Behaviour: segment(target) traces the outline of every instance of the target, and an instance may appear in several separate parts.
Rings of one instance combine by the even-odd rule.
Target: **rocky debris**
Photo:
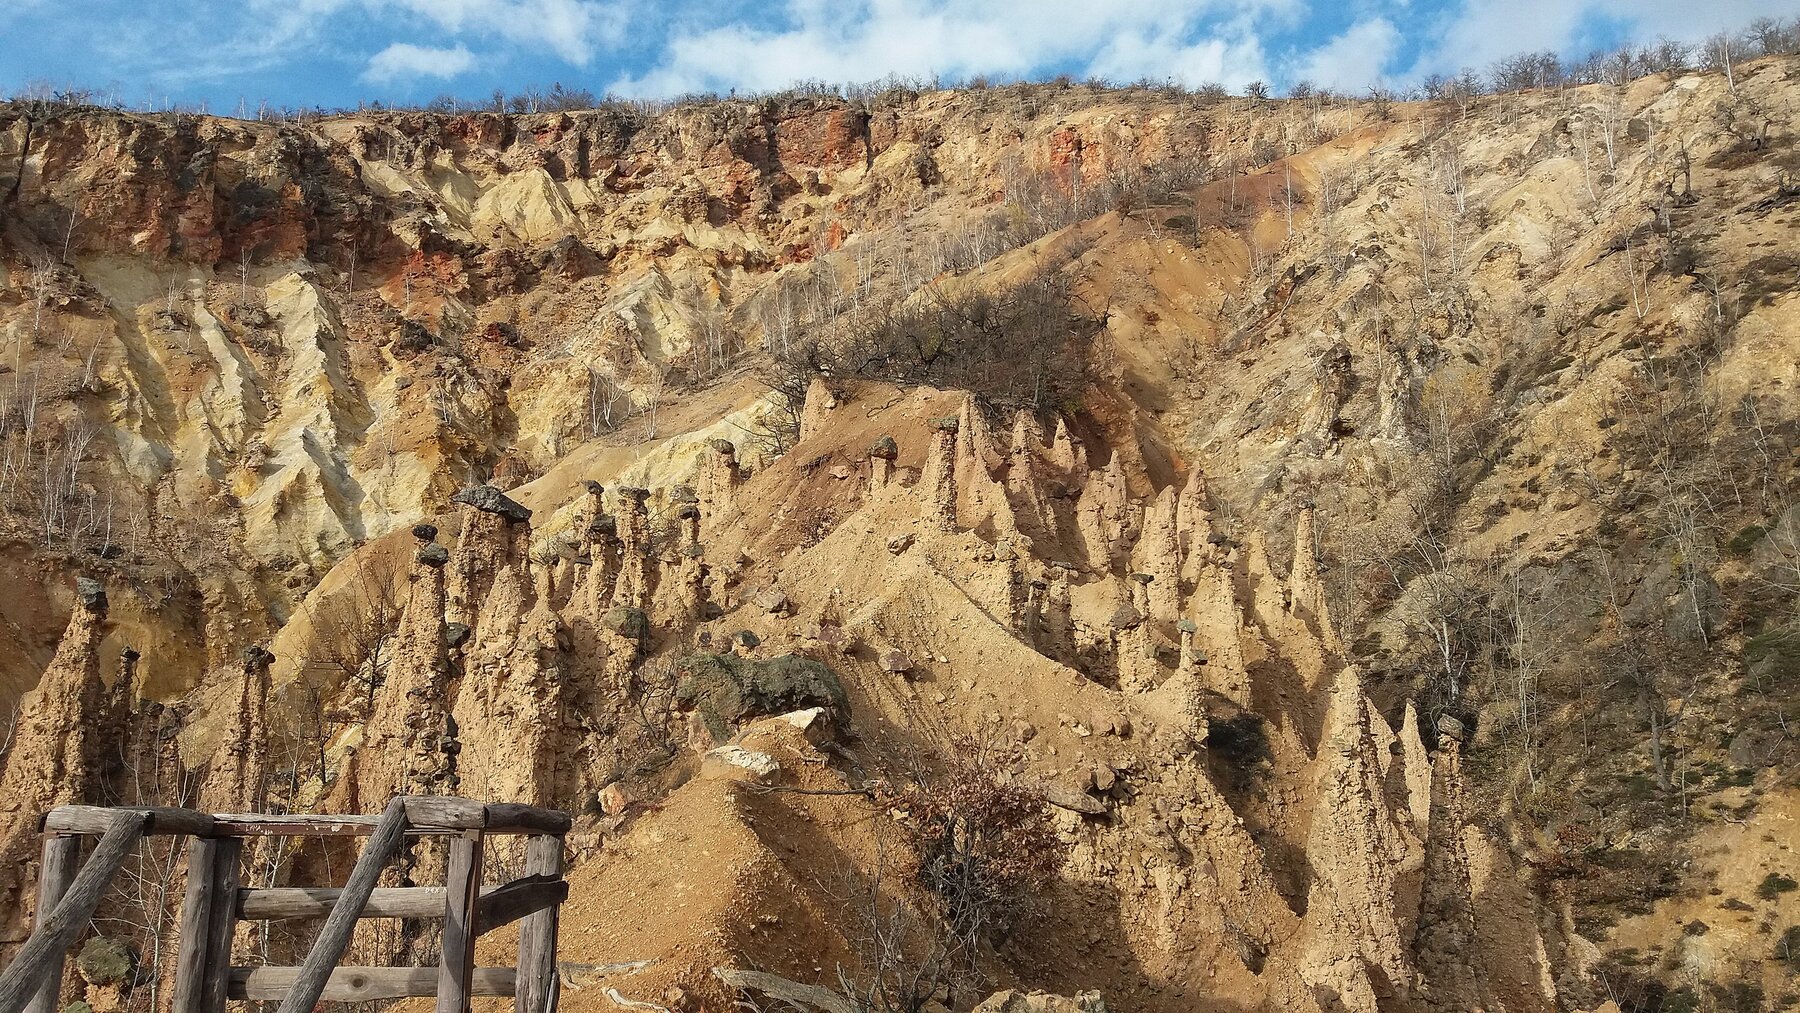
[[[471,627],[461,623],[446,623],[444,630],[444,638],[447,646],[453,649],[462,647],[468,640],[472,633]]]
[[[822,708],[840,728],[849,716],[849,700],[841,683],[831,670],[819,662],[790,655],[752,660],[731,655],[695,654],[680,661],[676,698],[684,707],[696,710],[715,741],[724,742],[745,722],[756,717],[773,716],[814,707]]]
[[[996,993],[975,1006],[971,1013],[1107,1013],[1107,1007],[1098,991],[1080,992],[1073,998],[1041,992],[1027,992],[1013,989]]]
[[[411,528],[412,535],[417,539],[424,542],[434,542],[440,530],[434,525],[427,523],[420,523]]]
[[[890,649],[883,652],[880,657],[880,665],[883,671],[896,674],[910,673],[914,667],[912,659],[904,652],[897,649]]]
[[[503,518],[509,523],[519,524],[528,523],[532,516],[532,511],[507,496],[499,489],[490,484],[465,488],[454,495],[451,501]]]
[[[915,540],[915,536],[911,532],[891,537],[886,541],[886,548],[889,553],[897,556],[903,553],[912,546]]]
[[[777,587],[772,585],[752,594],[749,600],[758,607],[771,614],[787,613],[791,604],[786,594]]]
[[[444,547],[434,542],[420,548],[415,556],[416,561],[422,565],[434,569],[440,569],[446,566],[450,560],[450,554]]]

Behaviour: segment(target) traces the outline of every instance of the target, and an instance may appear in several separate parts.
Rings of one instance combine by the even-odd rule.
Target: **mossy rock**
[[[89,939],[76,958],[76,969],[82,979],[90,984],[99,985],[111,985],[125,981],[131,976],[135,962],[134,954],[123,942],[102,936],[96,936]]]
[[[731,655],[695,654],[678,663],[681,676],[676,695],[682,705],[696,709],[715,740],[723,742],[748,720],[820,706],[830,711],[841,728],[849,713],[848,699],[840,679],[825,665],[815,660],[788,655],[765,659],[750,659]]]
[[[603,617],[604,624],[615,633],[633,640],[642,640],[648,635],[650,625],[646,613],[640,609],[624,606],[620,606],[608,610]]]

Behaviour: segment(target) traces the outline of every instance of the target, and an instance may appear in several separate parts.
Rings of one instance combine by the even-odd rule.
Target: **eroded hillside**
[[[38,811],[71,800],[373,812],[396,792],[528,801],[578,813],[562,1004],[729,1009],[734,998],[712,969],[738,966],[851,992],[941,964],[924,996],[960,1009],[996,987],[1102,993],[1113,1009],[1487,1010],[1777,1008],[1798,998],[1793,702],[1800,687],[1800,335],[1793,59],[1761,59],[1736,71],[1439,103],[1232,100],[1059,86],[684,107],[653,118],[612,109],[543,116],[384,114],[280,125],[23,106],[0,108],[3,545],[18,593],[0,596],[0,701],[19,705],[4,763],[3,938],[23,938]],[[972,760],[1002,798],[1048,799],[1054,872],[962,951],[933,927],[946,910],[913,880],[936,784],[961,784]],[[271,883],[342,876],[344,854],[299,852],[253,870]],[[428,958],[430,945],[404,930],[361,939],[369,962]],[[87,985],[93,1008],[157,1009],[155,989]],[[169,892],[112,901],[153,938]],[[276,953],[304,938],[262,928],[245,948]],[[436,859],[421,848],[394,875],[428,880]]]

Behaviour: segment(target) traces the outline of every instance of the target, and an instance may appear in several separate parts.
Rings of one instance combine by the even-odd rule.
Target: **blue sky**
[[[1793,0],[1405,0],[961,0],[289,0],[0,0],[0,94],[37,82],[94,87],[132,107],[201,104],[227,115],[259,104],[339,107],[373,99],[418,102],[445,92],[477,99],[495,90],[557,82],[632,97],[660,97],[693,91],[772,90],[802,79],[868,81],[888,75],[1041,79],[1063,73],[1122,81],[1172,78],[1192,86],[1214,80],[1235,88],[1258,78],[1282,87],[1297,79],[1358,91],[1377,80],[1401,86],[1431,72],[1486,67],[1498,57],[1533,48],[1574,52],[1662,35],[1691,40],[1765,16],[1792,14]]]

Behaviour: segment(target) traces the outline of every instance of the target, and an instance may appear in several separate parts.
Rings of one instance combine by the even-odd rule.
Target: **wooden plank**
[[[385,809],[379,827],[365,845],[338,901],[325,921],[313,946],[299,968],[293,983],[279,1007],[279,1013],[311,1013],[328,984],[332,969],[338,964],[352,936],[360,914],[387,862],[401,843],[407,823],[404,802],[395,798]]]
[[[212,898],[206,935],[205,969],[199,994],[199,1013],[225,1013],[228,974],[231,964],[231,950],[236,924],[235,903],[241,872],[242,838],[218,839],[219,848],[213,849],[212,867],[207,871],[209,881],[208,892]]]
[[[478,903],[475,923],[477,936],[567,900],[569,885],[564,881],[543,876],[531,876],[497,887],[484,889]]]
[[[515,993],[515,1013],[548,1013],[555,984],[559,906],[554,904],[526,916],[520,929],[518,988]],[[561,836],[548,834],[531,837],[527,843],[526,872],[529,876],[561,881],[563,873],[563,840]]]
[[[224,846],[224,840],[216,838],[195,838],[189,844],[185,892],[179,923],[179,940],[173,984],[172,1013],[200,1013],[205,982],[212,909],[220,902],[213,890],[216,884],[212,873],[217,865],[216,856]]]
[[[126,810],[113,813],[112,822],[54,910],[17,951],[11,964],[0,975],[0,1013],[21,1013],[35,996],[54,963],[65,953],[89,921],[115,874],[142,839],[150,818],[145,813]]]
[[[143,807],[119,808],[79,805],[64,805],[50,810],[40,822],[43,832],[98,835],[106,832],[114,815],[123,811],[147,814],[149,821],[145,833],[155,835],[179,834],[201,836],[211,833],[213,818],[207,814],[187,809],[167,807]]]
[[[368,836],[374,833],[381,820],[380,815],[291,814],[277,815],[239,813],[214,814],[214,834],[221,836]]]
[[[572,817],[567,813],[557,810],[514,803],[494,803],[486,806],[487,833],[520,833],[566,835],[572,827]]]
[[[70,835],[51,835],[43,843],[36,899],[35,927],[42,930],[54,908],[66,894],[76,875],[82,838]],[[50,969],[27,1008],[27,1013],[54,1013],[58,1010],[67,951],[60,951],[53,956]]]
[[[440,937],[440,961],[436,1005],[437,1013],[469,1013],[476,932],[475,923],[480,892],[483,861],[483,839],[480,830],[471,830],[450,840],[446,884],[446,900]]]
[[[245,889],[238,892],[237,909],[239,917],[248,920],[276,920],[326,917],[343,892],[337,888],[291,888]],[[363,909],[361,918],[438,918],[444,913],[445,891],[444,887],[375,888]]]
[[[438,796],[406,796],[402,800],[406,808],[408,821],[412,826],[463,830],[482,829],[488,824],[487,807],[481,803],[462,798]]]
[[[349,966],[333,969],[320,1000],[352,1002],[436,995],[439,969],[434,967],[366,967]],[[281,1001],[288,996],[300,969],[293,967],[234,967],[230,969],[228,997],[234,1000]],[[471,995],[494,996],[513,994],[516,987],[517,970],[510,967],[484,967],[473,969],[470,986]]]

